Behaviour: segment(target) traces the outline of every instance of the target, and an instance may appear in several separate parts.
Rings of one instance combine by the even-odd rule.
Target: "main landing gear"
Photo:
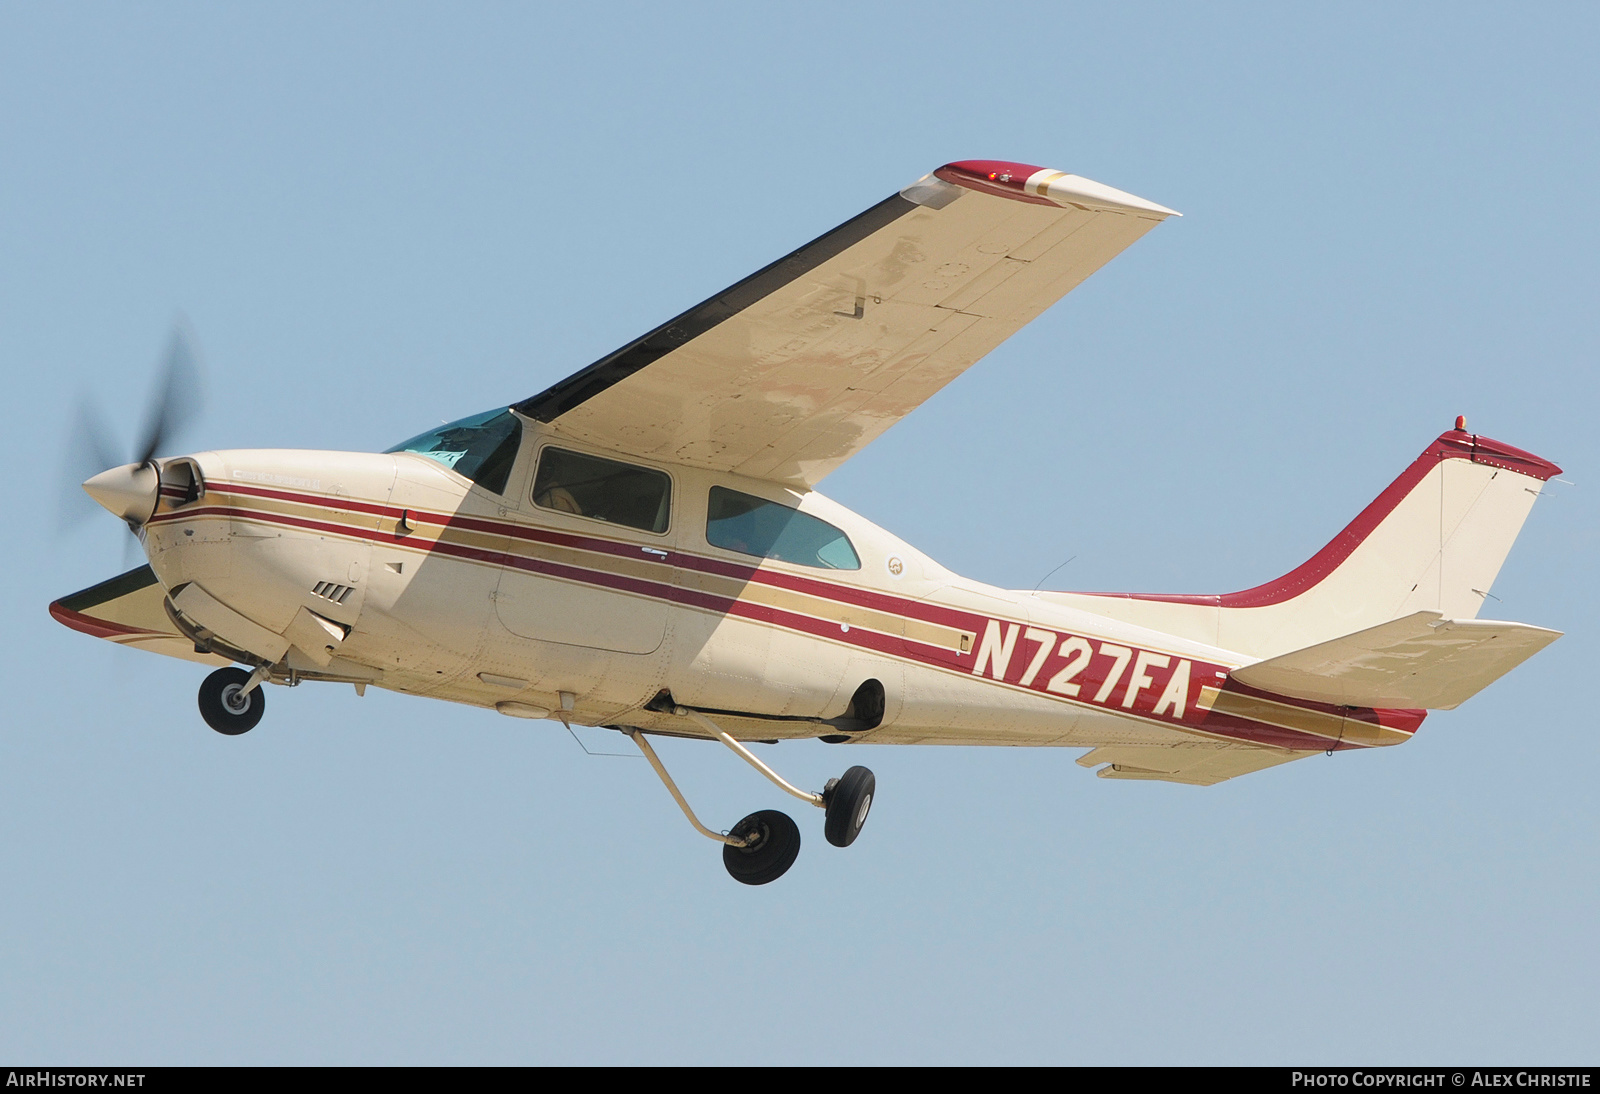
[[[265,698],[260,685],[269,675],[265,666],[248,673],[240,668],[228,667],[215,671],[204,680],[199,690],[198,702],[202,717],[211,728],[224,735],[238,735],[249,731],[262,719],[265,707]]]
[[[640,749],[692,825],[700,834],[723,844],[723,864],[734,879],[748,885],[763,885],[779,878],[795,863],[802,841],[798,827],[788,815],[776,810],[761,810],[742,819],[725,835],[706,828],[697,818],[640,729],[624,730]],[[825,811],[824,834],[829,843],[844,848],[854,842],[867,819],[875,788],[874,774],[863,766],[853,766],[839,778],[830,780],[822,793],[810,793],[794,787],[700,712],[680,706],[673,708],[674,715],[695,721],[784,791]]]

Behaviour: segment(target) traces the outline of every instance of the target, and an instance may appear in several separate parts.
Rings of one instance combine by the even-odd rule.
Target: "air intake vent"
[[[204,494],[204,484],[198,468],[192,459],[181,458],[162,462],[159,469],[160,485],[160,500],[170,510],[198,501]]]
[[[312,594],[326,599],[334,603],[342,604],[354,590],[351,586],[326,582],[320,582],[312,588]]]

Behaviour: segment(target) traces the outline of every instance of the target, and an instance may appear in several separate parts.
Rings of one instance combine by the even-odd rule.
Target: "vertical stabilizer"
[[[1476,617],[1535,499],[1560,468],[1540,457],[1458,428],[1441,435],[1334,539],[1304,564],[1276,580],[1236,593],[1199,595],[1044,593],[1049,600],[1262,658],[1273,657],[1427,610],[1458,620]]]

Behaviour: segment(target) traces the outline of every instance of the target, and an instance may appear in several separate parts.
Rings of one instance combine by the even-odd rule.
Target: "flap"
[[[1248,686],[1281,695],[1348,706],[1449,710],[1463,702],[1561,636],[1561,632],[1514,622],[1448,619],[1437,612],[1425,611],[1235,670],[1230,676]]]

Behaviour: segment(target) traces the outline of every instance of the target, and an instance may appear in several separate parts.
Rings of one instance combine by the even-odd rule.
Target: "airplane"
[[[800,850],[799,826],[783,811],[759,810],[722,832],[702,824],[648,740],[653,734],[720,741],[787,793],[824,811],[824,838],[842,848],[856,841],[873,803],[875,775],[857,764],[816,792],[797,788],[749,749],[749,743],[815,738],[830,743],[1056,746],[1087,749],[1077,762],[1104,778],[1208,785],[1316,754],[1405,744],[1431,709],[1452,709],[1560,636],[1548,628],[1476,618],[1513,541],[1556,464],[1468,430],[1459,418],[1325,547],[1285,576],[1239,593],[1186,595],[1005,590],[962,577],[814,489],[825,476],[1175,211],[1075,174],[1001,161],[959,161],[947,165],[533,397],[424,432],[382,453],[234,449],[157,458],[172,417],[163,408],[136,461],[95,474],[82,487],[136,533],[149,563],[49,605],[61,624],[119,644],[217,667],[199,687],[200,714],[219,734],[244,734],[263,718],[266,685],[336,682],[464,703],[516,717],[614,729],[631,738],[697,832],[721,844],[725,869],[742,884],[767,884],[787,872]],[[166,399],[179,398],[183,375],[169,369]]]

